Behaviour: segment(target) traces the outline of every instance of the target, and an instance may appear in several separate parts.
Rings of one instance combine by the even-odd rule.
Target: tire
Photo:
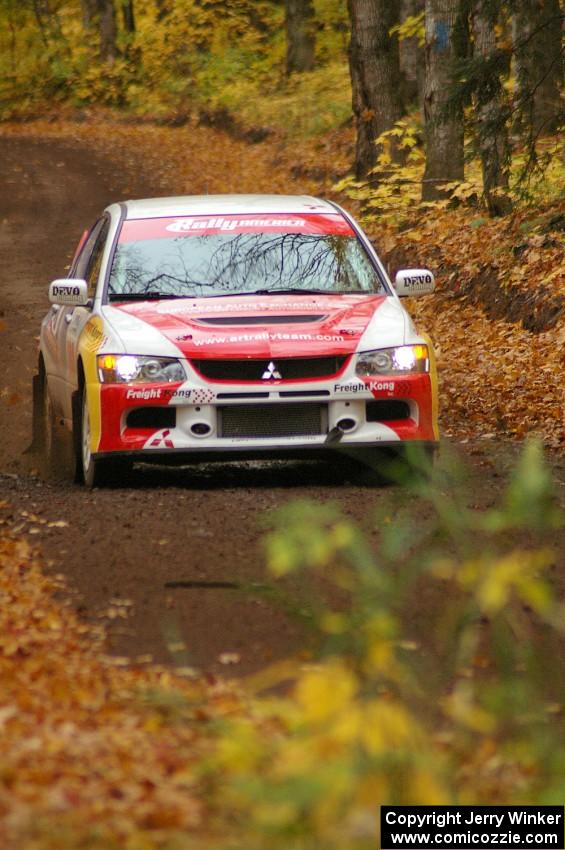
[[[90,447],[91,428],[86,387],[83,385],[79,391],[77,400],[74,405],[75,411],[75,442],[77,481],[81,481],[88,489],[107,486],[119,486],[131,468],[131,464],[126,460],[119,458],[104,458],[98,459],[93,457]]]

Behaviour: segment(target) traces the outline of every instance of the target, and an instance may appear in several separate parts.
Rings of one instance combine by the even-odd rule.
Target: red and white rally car
[[[437,390],[433,351],[428,338],[419,334],[397,296],[433,292],[433,275],[423,268],[398,272],[394,288],[366,235],[345,211],[333,203],[306,196],[233,195],[181,197],[130,201],[109,206],[79,244],[68,278],[50,284],[51,308],[42,323],[38,374],[35,383],[37,434],[51,463],[57,463],[57,428],[62,423],[73,433],[78,477],[89,486],[97,486],[133,461],[174,457],[180,464],[201,459],[309,454],[339,449],[354,454],[385,447],[399,449],[412,442],[432,450],[437,444]]]

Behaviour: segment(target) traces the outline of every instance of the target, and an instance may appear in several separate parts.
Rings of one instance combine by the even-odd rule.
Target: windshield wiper
[[[109,301],[133,301],[156,300],[174,299],[192,297],[189,295],[181,295],[169,293],[163,293],[154,291],[150,291],[145,293],[117,293],[115,292],[109,293]]]
[[[245,294],[256,294],[260,295],[267,294],[312,294],[335,295],[360,294],[370,295],[375,293],[367,290],[357,289],[358,290],[346,289],[338,290],[332,289],[310,288],[288,287],[286,288],[270,288],[260,289]]]
[[[286,288],[263,288],[255,290],[231,292],[219,293],[208,295],[201,295],[193,297],[206,298],[239,297],[260,295],[283,294],[343,294],[343,291],[334,291],[325,289],[313,288],[288,287]]]
[[[286,287],[281,288],[272,287],[274,288],[264,288],[256,290],[248,294],[258,294],[260,295],[273,294],[332,294],[332,290],[317,288]]]

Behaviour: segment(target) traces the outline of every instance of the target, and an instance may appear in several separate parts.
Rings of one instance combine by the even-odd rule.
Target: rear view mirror
[[[52,304],[71,306],[86,306],[89,300],[87,282],[79,279],[57,279],[50,284],[49,289],[49,299]]]
[[[435,287],[435,282],[433,274],[428,269],[404,269],[397,272],[395,279],[395,290],[400,297],[416,297],[434,292]]]

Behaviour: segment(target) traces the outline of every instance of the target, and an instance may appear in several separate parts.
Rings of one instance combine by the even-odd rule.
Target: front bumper
[[[88,386],[88,398],[94,399],[95,423],[91,448],[95,458],[118,454],[136,458],[169,455],[173,458],[202,460],[219,456],[254,457],[318,454],[338,449],[343,451],[376,447],[400,447],[404,442],[435,446],[438,440],[435,389],[429,374],[361,381],[357,378],[241,385],[221,383],[198,386],[190,382],[180,385],[161,385],[93,384]]]

